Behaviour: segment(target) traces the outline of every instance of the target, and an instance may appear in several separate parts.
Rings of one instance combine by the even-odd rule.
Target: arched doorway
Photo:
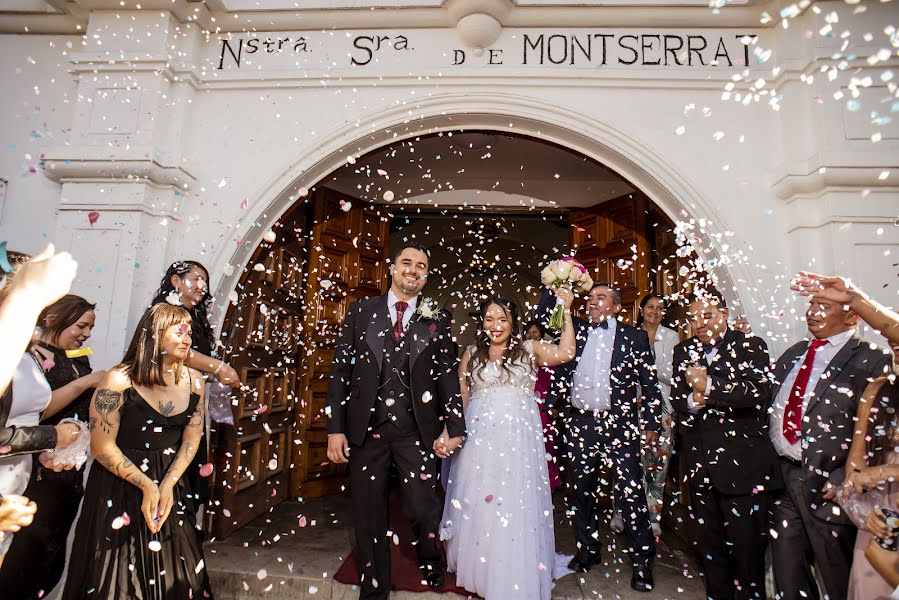
[[[440,131],[381,146],[350,161],[298,195],[289,209],[266,231],[239,278],[222,333],[232,361],[254,390],[235,407],[235,428],[221,428],[216,437],[217,501],[213,529],[217,536],[226,535],[287,498],[313,497],[346,489],[345,470],[327,463],[324,409],[331,355],[344,314],[353,300],[386,290],[387,257],[391,244],[412,236],[432,249],[432,280],[438,301],[453,310],[460,344],[466,341],[471,311],[481,290],[505,288],[525,307],[539,295],[539,270],[547,261],[575,250],[595,278],[617,282],[623,292],[626,318],[633,319],[639,298],[650,289],[669,291],[677,286],[681,260],[674,255],[673,221],[644,192],[604,164],[543,139],[495,130]]]

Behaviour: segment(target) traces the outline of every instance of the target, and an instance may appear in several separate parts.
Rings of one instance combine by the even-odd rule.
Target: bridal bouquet
[[[593,282],[586,269],[583,265],[571,257],[563,257],[552,262],[544,268],[541,274],[541,280],[543,284],[554,288],[568,288],[587,292],[593,287]],[[557,303],[548,323],[550,328],[561,330],[564,325],[564,303],[561,299],[557,299]]]

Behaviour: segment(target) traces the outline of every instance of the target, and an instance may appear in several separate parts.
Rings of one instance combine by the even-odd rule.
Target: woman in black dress
[[[194,513],[186,507],[183,476],[193,460],[202,435],[204,416],[201,375],[185,366],[191,343],[191,317],[184,309],[167,304],[156,304],[143,314],[122,363],[106,375],[94,395],[90,406],[91,450],[95,460],[87,482],[82,513],[78,521],[63,598],[68,599],[162,599],[211,598],[201,545],[195,533]]]
[[[32,526],[16,535],[0,571],[0,588],[4,597],[13,600],[45,597],[57,584],[63,572],[67,538],[82,499],[84,466],[77,470],[57,471],[43,467],[35,456],[30,481],[23,495],[38,503],[38,510]],[[41,332],[34,349],[43,364],[46,378],[53,392],[51,403],[42,415],[41,425],[56,425],[66,417],[88,423],[90,400],[94,389],[106,373],[101,370],[93,373],[87,355],[69,357],[67,353],[76,353],[91,336],[95,321],[94,305],[77,295],[67,295],[44,309],[37,322]]]
[[[191,350],[185,365],[236,389],[240,388],[241,383],[235,370],[224,361],[215,357],[214,336],[208,317],[208,309],[212,299],[208,286],[209,278],[208,270],[198,262],[189,260],[172,262],[163,278],[152,304],[163,302],[185,308],[192,316],[192,335]],[[210,499],[210,488],[208,480],[200,475],[200,470],[208,461],[208,455],[205,434],[193,464],[185,476],[191,502],[195,512]]]

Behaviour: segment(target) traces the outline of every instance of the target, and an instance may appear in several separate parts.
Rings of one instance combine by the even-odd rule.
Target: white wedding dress
[[[534,393],[536,371],[531,354],[533,345],[528,341],[524,345],[529,354],[528,360],[511,365],[508,371],[492,363],[474,369],[470,400],[465,414],[467,438],[463,447],[453,458],[447,483],[446,499],[439,537],[445,541],[449,571],[456,573],[456,584],[489,600],[518,599],[549,600],[554,578],[569,572],[564,566],[569,558],[555,555],[553,513],[546,454],[538,403]]]

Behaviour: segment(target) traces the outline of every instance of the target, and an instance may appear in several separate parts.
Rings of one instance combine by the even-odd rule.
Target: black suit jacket
[[[647,333],[619,321],[616,324],[616,332],[611,363],[610,381],[611,387],[611,406],[608,422],[616,425],[618,437],[623,443],[639,442],[641,429],[661,432],[662,399]],[[547,395],[547,403],[554,405],[560,402],[570,405],[572,378],[583,353],[591,327],[589,323],[577,317],[572,318],[575,327],[577,352],[574,360],[556,367],[550,390]],[[555,306],[555,294],[545,289],[537,313],[537,318],[546,321]],[[642,391],[643,400],[642,407],[642,427],[637,402]]]
[[[761,338],[728,329],[711,364],[708,364],[702,343],[695,336],[677,345],[674,351],[674,383],[670,399],[672,406],[682,417],[685,429],[682,448],[687,463],[688,477],[705,476],[703,466],[707,471],[712,484],[720,493],[740,495],[783,488],[778,458],[768,434],[768,412],[771,402],[771,385],[768,376],[769,357],[766,344]],[[686,368],[692,365],[706,367],[711,386],[706,405],[694,414],[688,409],[688,399],[692,394],[692,387],[685,377]]]
[[[333,358],[328,388],[328,434],[344,433],[352,445],[361,445],[369,431],[378,388],[382,361],[384,357],[385,318],[387,318],[388,304],[386,294],[353,302],[348,311]],[[404,335],[409,336],[413,412],[420,436],[427,449],[431,447],[445,425],[451,437],[465,436],[465,426],[457,367],[457,358],[453,351],[449,312],[442,311],[433,319],[424,319],[414,314]]]
[[[825,484],[829,481],[839,486],[845,478],[845,465],[854,430],[858,402],[869,382],[883,374],[891,360],[884,350],[872,346],[856,333],[833,358],[818,381],[802,419],[801,436],[809,441],[802,455],[805,501],[817,517],[828,522],[847,524],[851,521],[836,504],[823,498]],[[774,399],[796,362],[804,357],[810,341],[805,340],[791,347],[782,355],[773,368],[774,387],[772,391]]]

